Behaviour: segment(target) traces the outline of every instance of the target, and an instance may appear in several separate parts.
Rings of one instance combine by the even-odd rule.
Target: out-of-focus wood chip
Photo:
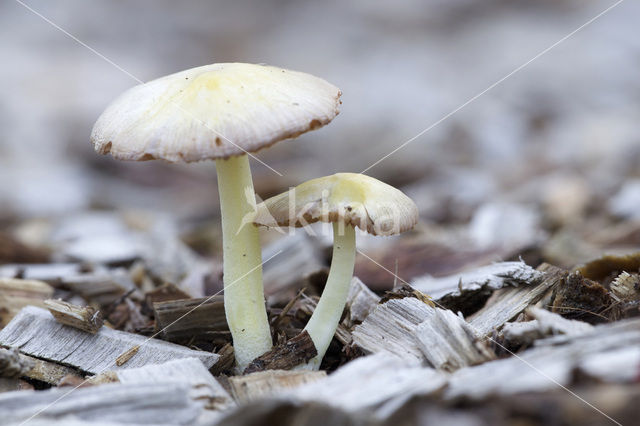
[[[303,370],[297,371],[275,370],[256,372],[242,376],[229,377],[229,382],[232,394],[236,401],[243,403],[274,395],[279,392],[288,389],[293,389],[302,385],[324,379],[327,374],[323,371],[309,371]]]
[[[54,289],[48,284],[42,281],[7,278],[0,278],[0,328],[6,326],[9,322],[24,306],[32,305],[34,306],[45,307],[44,300],[49,298],[53,295]]]

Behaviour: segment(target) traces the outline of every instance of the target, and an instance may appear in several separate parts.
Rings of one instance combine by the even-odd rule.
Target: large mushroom
[[[317,356],[310,361],[306,368],[318,369],[325,353],[334,335],[345,305],[351,279],[353,274],[356,252],[356,241],[355,226],[372,235],[396,235],[412,228],[418,220],[418,209],[414,202],[398,189],[366,175],[350,173],[339,173],[334,175],[313,179],[259,204],[254,224],[269,227],[283,226],[300,227],[319,221],[332,224],[334,237],[332,261],[328,278],[321,297],[305,329],[309,334],[317,350]]]
[[[308,74],[270,66],[238,63],[222,63],[199,67],[169,75],[129,89],[109,105],[96,122],[91,135],[95,150],[102,154],[111,154],[115,159],[139,161],[158,159],[174,162],[192,162],[210,159],[216,160],[223,233],[223,252],[226,316],[232,334],[236,360],[240,369],[272,347],[272,339],[266,313],[262,281],[261,254],[257,229],[241,220],[255,212],[255,198],[248,157],[252,153],[284,139],[291,138],[329,123],[338,113],[340,90],[324,80]]]

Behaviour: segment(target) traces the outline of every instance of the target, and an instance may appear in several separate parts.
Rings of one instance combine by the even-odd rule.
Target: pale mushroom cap
[[[162,159],[173,162],[182,161],[186,162],[230,157],[256,151],[284,139],[291,138],[329,123],[338,113],[340,90],[324,80],[308,74],[270,66],[238,63],[220,63],[186,70],[136,86],[126,91],[110,104],[96,122],[92,131],[91,140],[97,152],[103,154],[111,153],[114,158],[121,160],[139,160]]]
[[[343,222],[359,228],[373,235],[395,235],[410,229],[418,222],[418,209],[414,202],[398,189],[371,177],[362,174],[348,173],[340,173],[333,175],[310,180],[286,192],[271,198],[258,205],[254,224],[271,227],[278,226],[293,226],[298,227],[318,221],[327,222]]]

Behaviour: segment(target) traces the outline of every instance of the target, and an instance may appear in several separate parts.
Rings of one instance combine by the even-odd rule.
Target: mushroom
[[[395,235],[410,229],[416,224],[418,217],[418,208],[412,200],[396,188],[365,175],[350,173],[339,173],[333,175],[310,180],[286,192],[271,198],[258,205],[254,224],[270,227],[280,226],[301,227],[319,221],[332,224],[334,237],[333,253],[330,271],[323,293],[313,314],[305,328],[316,346],[317,356],[310,361],[306,368],[318,369],[325,353],[334,335],[345,305],[351,279],[353,274],[356,252],[355,226],[372,235]]]
[[[272,339],[266,313],[262,281],[261,254],[257,229],[244,219],[255,214],[255,198],[248,158],[252,153],[285,139],[294,137],[327,124],[338,114],[340,90],[324,80],[308,74],[270,66],[238,63],[220,63],[194,68],[163,77],[129,89],[109,105],[94,125],[91,136],[96,152],[103,154],[111,153],[114,159],[140,161],[158,159],[174,162],[192,162],[210,159],[216,160],[223,233],[223,258],[226,317],[232,334],[236,360],[240,369],[272,347]]]

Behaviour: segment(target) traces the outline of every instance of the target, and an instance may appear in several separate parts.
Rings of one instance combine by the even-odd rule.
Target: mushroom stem
[[[334,335],[345,306],[354,269],[356,250],[356,243],[355,230],[353,226],[333,223],[334,240],[331,266],[328,278],[322,295],[305,329],[309,334],[317,349],[317,356],[310,361],[305,368],[315,370],[319,369],[321,362]]]
[[[239,368],[243,369],[255,358],[270,350],[272,346],[272,339],[266,311],[262,280],[262,264],[258,230],[246,217],[255,214],[256,208],[254,191],[248,157],[243,155],[223,160],[216,160],[222,224],[223,238],[224,302],[227,322],[232,335],[235,357]]]

